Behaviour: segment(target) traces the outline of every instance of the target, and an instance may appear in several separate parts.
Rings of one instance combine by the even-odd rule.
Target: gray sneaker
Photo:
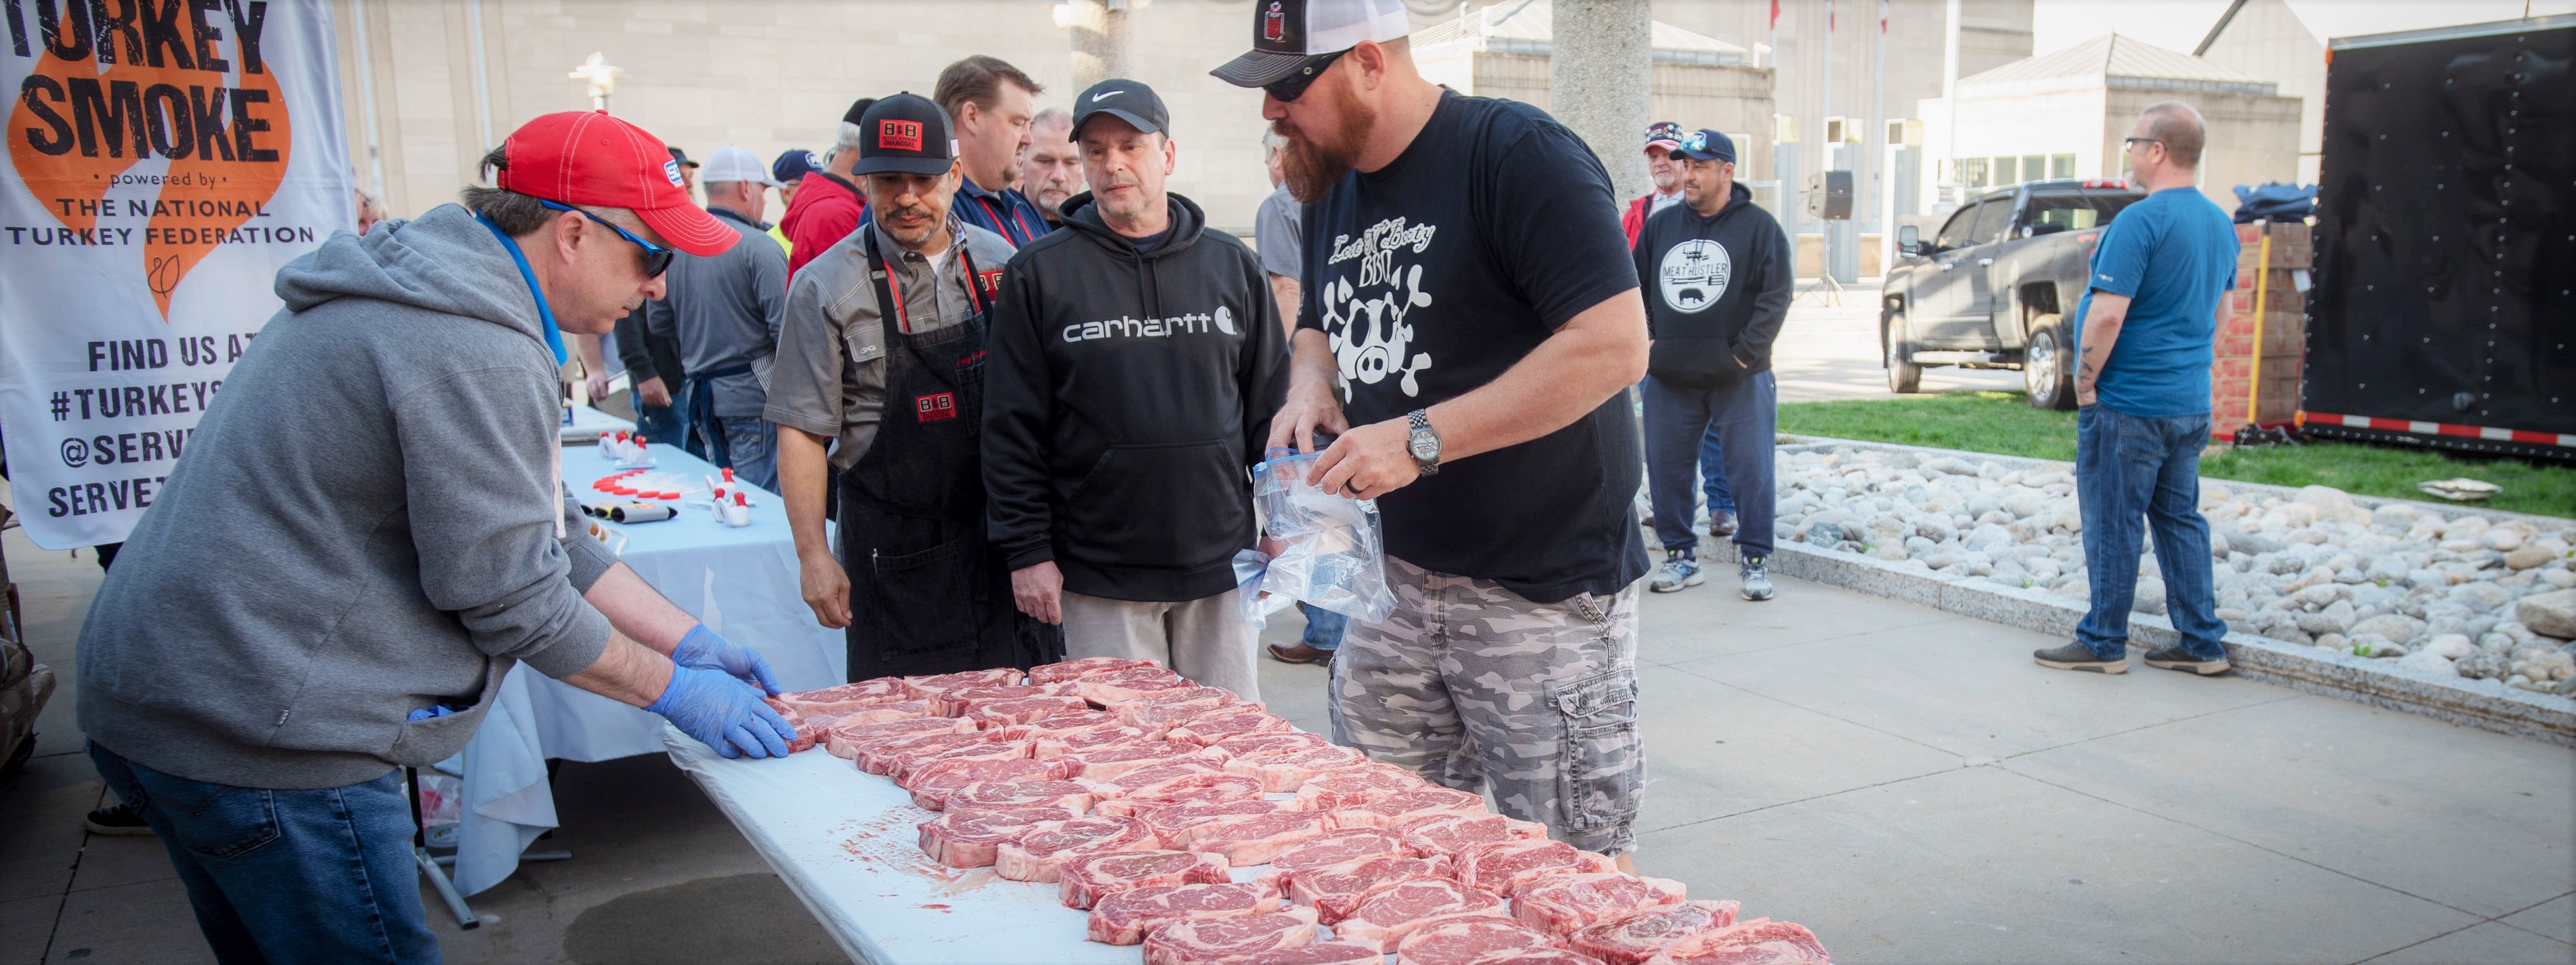
[[[2227,673],[2232,667],[2226,656],[2206,659],[2198,657],[2178,646],[2153,650],[2144,655],[2144,662],[2153,667],[2188,672],[2206,676]]]
[[[1767,557],[1747,556],[1740,566],[1743,598],[1752,601],[1762,601],[1771,599],[1775,592],[1767,573]]]
[[[1654,574],[1649,586],[1653,592],[1664,593],[1676,592],[1687,587],[1700,585],[1705,581],[1705,577],[1696,558],[1685,550],[1669,550],[1665,561]]]
[[[2041,666],[2056,669],[2096,672],[2113,675],[2124,674],[2129,670],[2125,652],[2118,657],[2106,658],[2099,656],[2080,642],[2070,642],[2058,647],[2034,651],[2035,662]]]

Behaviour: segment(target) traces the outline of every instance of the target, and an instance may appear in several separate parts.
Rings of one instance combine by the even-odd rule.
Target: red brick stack
[[[2227,295],[2216,342],[2212,372],[2212,437],[2229,438],[2250,421],[2264,426],[2291,423],[2298,408],[2308,282],[2313,255],[2310,227],[2302,222],[2236,225],[2241,247],[2236,288]]]

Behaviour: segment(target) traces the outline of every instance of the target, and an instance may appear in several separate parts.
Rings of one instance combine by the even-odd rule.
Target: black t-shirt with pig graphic
[[[1490,383],[1580,312],[1638,285],[1608,177],[1597,158],[1575,135],[1536,108],[1515,102],[1445,93],[1430,120],[1403,153],[1380,171],[1345,175],[1309,211],[1300,327],[1322,330],[1337,362],[1341,397],[1352,425],[1396,419]],[[1434,572],[1493,580],[1535,602],[1555,602],[1583,593],[1613,595],[1645,573],[1648,563],[1631,506],[1641,473],[1636,424],[1624,392],[1555,433],[1515,446],[1443,464],[1441,472],[1380,498],[1389,554]]]

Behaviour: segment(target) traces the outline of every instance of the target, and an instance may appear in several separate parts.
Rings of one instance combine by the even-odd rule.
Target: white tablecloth
[[[463,774],[463,794],[455,884],[469,896],[510,876],[529,841],[557,824],[544,764],[548,758],[595,761],[663,751],[663,721],[655,715],[560,683],[519,666],[505,678],[494,707],[467,749],[441,768]],[[797,562],[781,499],[765,494],[753,508],[751,526],[723,527],[704,509],[685,510],[673,520],[629,525],[602,523],[625,538],[620,559],[670,600],[734,642],[754,647],[769,661],[783,688],[797,691],[844,682],[846,654],[843,631],[819,627],[801,597]],[[597,496],[589,484],[616,471],[593,445],[563,448],[563,476],[578,498]],[[694,480],[717,471],[674,447],[654,447],[657,469]]]
[[[705,791],[853,961],[876,965],[1089,965],[1137,965],[1139,948],[1087,942],[1087,913],[1063,906],[1056,885],[1002,880],[992,868],[953,869],[929,861],[919,849],[917,824],[933,817],[888,779],[859,772],[852,762],[815,749],[780,760],[727,760],[672,728],[663,734],[670,758]],[[1251,880],[1262,868],[1237,868],[1235,880]]]

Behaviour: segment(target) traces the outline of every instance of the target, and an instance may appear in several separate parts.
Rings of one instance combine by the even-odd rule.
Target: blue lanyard
[[[557,324],[546,299],[539,287],[529,263],[520,247],[496,225],[478,214],[475,219],[488,229],[503,245],[510,254],[533,298],[541,320],[544,338],[559,366],[566,363],[567,355]]]

